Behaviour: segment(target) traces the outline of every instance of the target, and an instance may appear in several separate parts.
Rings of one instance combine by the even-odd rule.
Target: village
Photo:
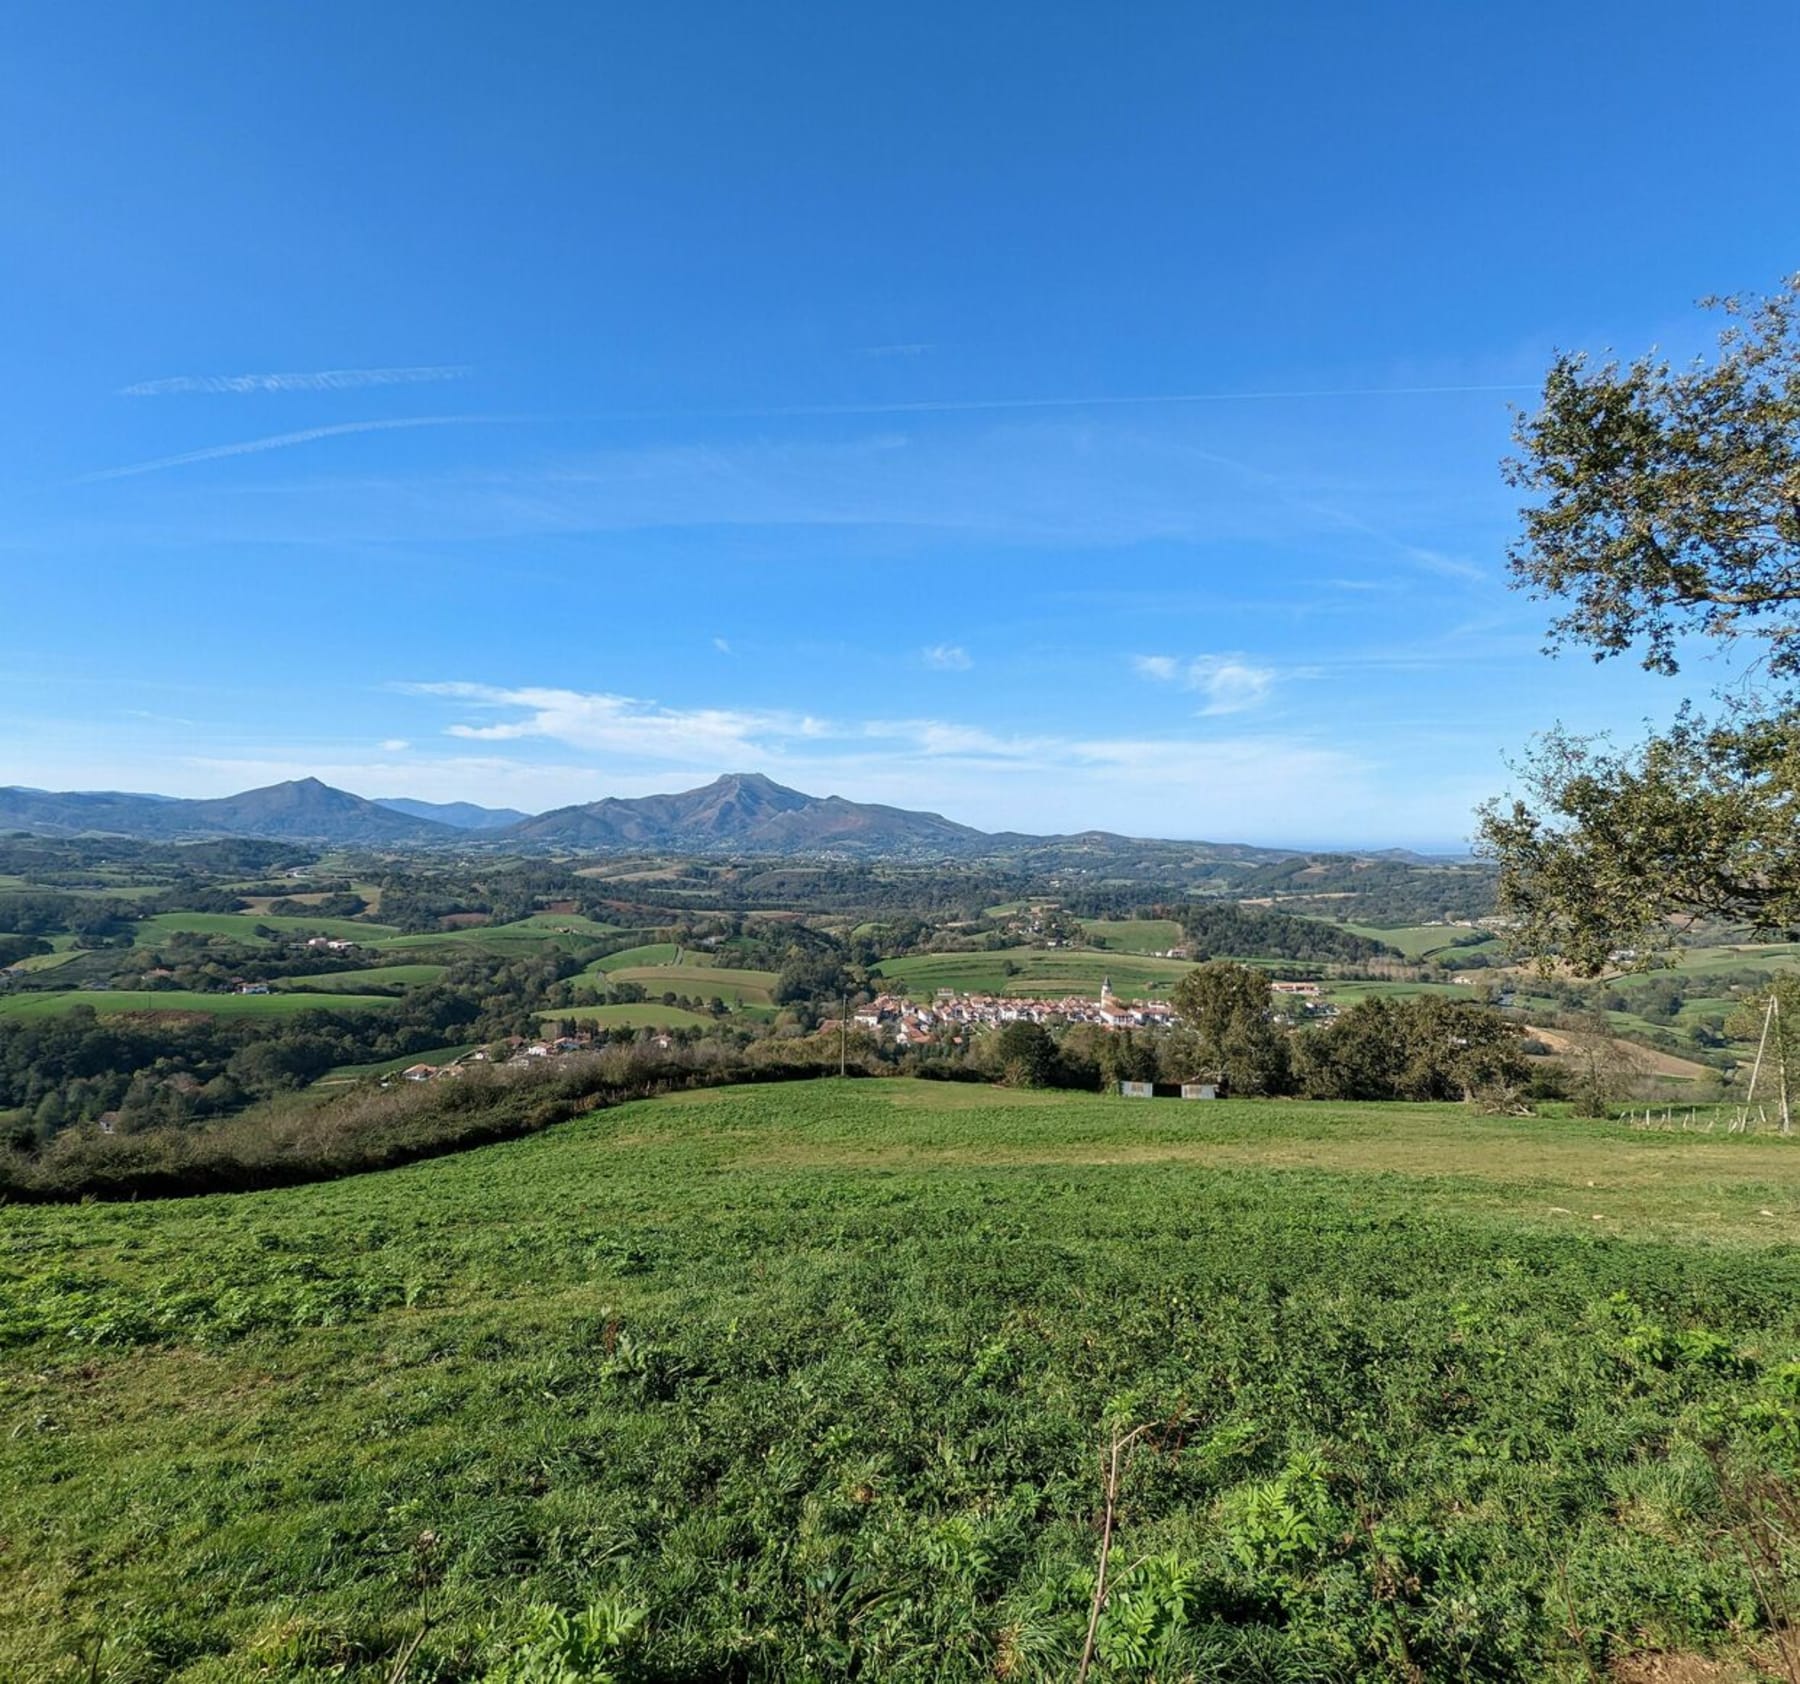
[[[1151,1000],[1127,1002],[1116,997],[1109,979],[1103,980],[1099,1000],[1070,996],[1055,1000],[938,990],[928,1005],[903,996],[883,993],[851,1014],[853,1025],[904,1046],[923,1046],[969,1027],[997,1027],[1012,1023],[1062,1024],[1091,1023],[1110,1030],[1171,1027],[1177,1019],[1173,1007],[1167,1001]]]
[[[959,1040],[964,1030],[1025,1022],[1046,1025],[1092,1024],[1107,1030],[1168,1029],[1179,1020],[1172,1004],[1162,1000],[1123,1001],[1114,993],[1110,979],[1104,979],[1098,1000],[1072,995],[1057,999],[1037,999],[939,989],[928,1004],[886,992],[851,1012],[850,1026],[902,1047],[912,1048]],[[537,1040],[514,1036],[495,1051],[494,1062],[506,1063],[559,1057],[591,1050],[594,1036],[580,1032]],[[468,1065],[490,1062],[490,1053],[484,1048],[442,1065],[417,1063],[399,1073],[405,1081],[425,1081],[455,1077]],[[1317,997],[1318,983],[1273,984],[1276,990]],[[820,1033],[835,1033],[845,1026],[840,1018],[821,1021]],[[667,1033],[655,1036],[654,1044],[667,1049],[674,1043]]]

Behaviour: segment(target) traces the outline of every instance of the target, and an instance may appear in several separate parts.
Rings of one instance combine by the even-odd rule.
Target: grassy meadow
[[[681,951],[674,942],[656,942],[625,949],[602,958],[587,966],[590,971],[605,974],[622,969],[673,965]]]
[[[1161,954],[1180,944],[1185,939],[1181,924],[1169,919],[1093,919],[1082,922],[1082,932],[1089,942],[1110,952],[1141,954]]]
[[[1713,1463],[1790,1474],[1800,1453],[1800,1143],[1474,1116],[1456,1107],[1152,1103],[892,1080],[713,1090],[621,1106],[532,1138],[380,1174],[260,1195],[6,1211],[0,1225],[0,1678],[196,1684],[243,1680],[1071,1680],[1081,1657],[1100,1545],[1103,1451],[1128,1431],[1094,1679],[1731,1680],[1768,1632]]]
[[[151,991],[96,989],[75,989],[52,992],[0,994],[0,1018],[38,1018],[56,1015],[77,1006],[88,1006],[101,1016],[146,1012],[195,1013],[223,1016],[280,1017],[310,1010],[347,1011],[377,1009],[391,1006],[399,996],[338,990],[327,993],[273,992],[262,996],[169,989]]]
[[[731,1006],[770,1006],[778,979],[775,972],[676,963],[611,966],[603,973],[610,981],[638,983],[653,995],[668,991],[711,999],[715,995]]]
[[[372,946],[384,938],[393,938],[397,933],[392,926],[348,919],[327,917],[263,916],[252,913],[211,913],[182,911],[154,915],[138,924],[133,937],[139,946],[154,947],[181,933],[227,937],[249,945],[267,939],[256,934],[259,926],[290,936],[323,936]]]
[[[380,991],[398,991],[431,983],[441,977],[446,969],[445,965],[419,962],[387,964],[361,969],[279,978],[270,986],[282,991],[329,993]]]
[[[670,1029],[684,1027],[714,1026],[717,1020],[707,1013],[653,1001],[639,1003],[587,1004],[547,1009],[537,1013],[538,1022],[546,1030],[553,1029],[559,1022],[573,1021],[586,1027]]]
[[[1498,937],[1458,925],[1436,924],[1386,927],[1345,921],[1342,927],[1350,932],[1392,947],[1409,959],[1433,958],[1445,953],[1497,955],[1505,945]]]

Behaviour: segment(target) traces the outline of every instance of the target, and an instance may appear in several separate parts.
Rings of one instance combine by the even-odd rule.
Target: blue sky
[[[1306,843],[1456,844],[1529,735],[1554,723],[1629,733],[1704,686],[1538,653],[1546,612],[1505,589],[1501,560],[1515,514],[1495,465],[1553,347],[1701,349],[1700,294],[1770,287],[1799,265],[1800,15],[1790,5],[1468,5],[357,6],[18,7],[0,70],[0,331],[7,385],[0,411],[0,782],[212,794],[309,772],[358,791],[540,808],[759,769],[806,789],[934,808],[974,824]]]

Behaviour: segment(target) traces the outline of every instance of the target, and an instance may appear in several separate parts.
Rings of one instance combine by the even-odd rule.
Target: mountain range
[[[532,850],[727,852],[781,856],[839,852],[867,857],[965,857],[998,855],[1080,859],[1175,847],[1214,859],[1271,860],[1289,857],[1289,851],[1240,845],[1148,843],[1100,831],[1054,837],[985,833],[931,812],[804,794],[756,773],[734,773],[694,790],[634,798],[613,797],[533,815],[463,803],[432,803],[402,798],[370,800],[308,777],[206,801],[120,792],[52,792],[16,787],[0,788],[0,829],[55,835],[112,835],[161,840],[230,836],[365,847],[508,846]]]

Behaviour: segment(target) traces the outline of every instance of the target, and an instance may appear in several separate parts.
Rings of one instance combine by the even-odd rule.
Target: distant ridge
[[[752,852],[801,853],[841,847],[864,852],[964,852],[985,834],[933,813],[806,795],[756,773],[732,773],[690,792],[634,798],[611,798],[543,813],[500,833],[503,838],[572,847],[736,848]]]
[[[1295,851],[1246,845],[1131,838],[1099,830],[1056,836],[984,832],[936,813],[799,792],[758,773],[731,773],[693,790],[632,798],[610,797],[533,816],[466,803],[431,803],[404,798],[366,799],[309,777],[208,800],[113,792],[54,792],[0,786],[0,828],[57,836],[106,836],[174,840],[227,836],[362,847],[513,847],[526,851],[647,851],[800,857],[821,854],[918,859],[990,858],[1036,869],[1089,869],[1106,861],[1156,863],[1178,872],[1216,862],[1269,863],[1297,858]]]
[[[461,833],[448,824],[401,813],[307,777],[215,799],[200,800],[108,793],[54,793],[0,787],[0,827],[56,835],[106,834],[156,839],[208,836],[235,836],[359,845],[397,845],[454,842]]]
[[[525,821],[530,815],[522,811],[508,808],[489,808],[467,802],[434,803],[406,798],[378,798],[373,798],[375,804],[410,817],[429,820],[449,825],[461,830],[478,831],[504,828]]]

